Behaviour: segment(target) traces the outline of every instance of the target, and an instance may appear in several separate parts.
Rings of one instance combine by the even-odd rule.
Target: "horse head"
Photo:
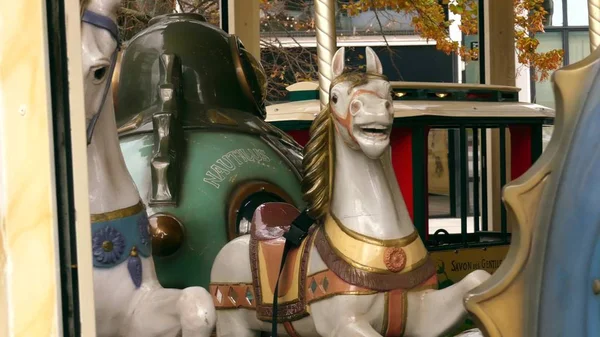
[[[103,110],[113,111],[112,96],[108,95],[114,69],[118,49],[120,44],[118,27],[116,21],[117,11],[120,5],[120,0],[81,0],[82,14],[82,25],[81,29],[82,45],[82,58],[84,81],[85,109],[87,125],[88,144],[89,143],[98,117]]]
[[[391,85],[383,75],[381,62],[375,53],[370,47],[366,47],[366,73],[344,73],[345,63],[345,48],[341,47],[335,54],[332,61],[333,80],[330,91],[330,101],[329,106],[332,113],[333,121],[336,131],[347,146],[356,150],[361,150],[368,158],[377,159],[382,155],[390,143],[390,137],[394,115],[391,92]]]

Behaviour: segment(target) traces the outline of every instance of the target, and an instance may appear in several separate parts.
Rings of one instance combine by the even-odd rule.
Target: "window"
[[[567,18],[568,26],[588,26],[588,0],[567,0]]]
[[[590,49],[588,21],[588,0],[544,0],[544,7],[551,13],[550,19],[546,24],[545,33],[541,33],[536,35],[540,42],[538,51],[542,52],[554,49],[564,49],[564,65],[573,64],[587,57],[590,53]],[[532,101],[551,108],[555,108],[554,96],[551,79],[543,82],[537,81],[532,84]]]
[[[563,26],[563,7],[562,0],[544,0],[544,6],[550,14],[549,19],[545,24],[547,26]]]
[[[343,1],[338,1],[336,5],[336,22],[337,34],[341,36],[358,35],[380,35],[382,31],[389,35],[416,35],[411,24],[413,16],[405,13],[398,13],[392,10],[374,11],[367,11],[355,16],[348,16],[345,10],[341,9]],[[315,36],[314,15],[315,8],[314,0],[284,0],[280,5],[271,7],[263,12],[261,24],[261,35],[266,36]]]
[[[569,34],[568,41],[569,63],[571,64],[579,61],[587,57],[590,53],[590,48],[589,31],[574,31],[567,33]]]
[[[553,109],[555,108],[554,97],[551,80],[547,80],[542,82],[538,81],[535,84],[535,93],[534,102],[541,105],[549,107]],[[562,49],[562,32],[547,32],[540,34],[536,35],[540,43],[538,49],[539,52],[547,51],[555,49]]]

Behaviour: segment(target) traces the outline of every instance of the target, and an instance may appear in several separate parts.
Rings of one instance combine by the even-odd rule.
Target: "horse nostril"
[[[354,101],[353,101],[350,108],[353,115],[359,112],[362,107],[362,103],[360,101],[356,100]]]
[[[391,103],[388,101],[385,102],[385,107],[386,109],[390,109],[391,107]]]

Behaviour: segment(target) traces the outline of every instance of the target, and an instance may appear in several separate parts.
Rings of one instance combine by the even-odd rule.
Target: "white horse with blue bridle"
[[[82,52],[88,144],[88,174],[90,211],[92,215],[92,255],[94,266],[94,288],[97,337],[174,337],[181,333],[183,337],[196,336],[211,336],[216,320],[215,309],[210,295],[203,287],[191,287],[183,289],[164,289],[159,283],[152,258],[148,218],[137,189],[126,167],[119,144],[112,97],[110,93],[112,75],[120,42],[116,17],[121,0],[92,0],[82,2]]]

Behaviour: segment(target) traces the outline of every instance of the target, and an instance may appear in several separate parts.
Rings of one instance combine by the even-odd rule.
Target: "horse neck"
[[[335,139],[335,157],[333,193],[330,210],[339,221],[340,225],[366,236],[383,240],[403,238],[413,233],[415,229],[405,204],[394,174],[389,150],[379,159],[373,160],[364,155],[362,151],[349,149],[336,132]]]
[[[91,143],[88,147],[88,181],[90,208],[90,214],[100,214],[126,208],[137,204],[140,200],[139,193],[127,169],[119,142],[112,99],[109,94],[96,124]]]

